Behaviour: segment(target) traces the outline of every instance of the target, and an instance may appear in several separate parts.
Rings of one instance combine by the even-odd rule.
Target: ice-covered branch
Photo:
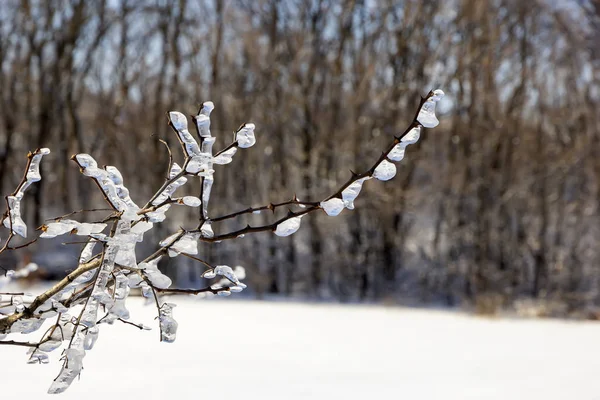
[[[353,173],[351,178],[334,193],[319,203],[300,202],[295,198],[289,202],[279,203],[284,205],[293,204],[308,206],[297,212],[289,211],[287,216],[281,218],[270,224],[255,226],[247,226],[237,230],[208,237],[201,237],[203,241],[212,242],[236,238],[244,234],[271,231],[279,236],[287,236],[293,234],[299,229],[302,217],[311,212],[322,209],[330,216],[338,216],[344,208],[353,209],[355,200],[361,191],[363,183],[373,178],[383,181],[391,180],[396,174],[396,167],[394,163],[403,160],[406,146],[416,143],[420,137],[422,127],[431,128],[437,126],[439,122],[435,114],[436,103],[445,95],[440,89],[430,92],[426,97],[422,99],[413,121],[400,137],[395,137],[392,143],[373,165],[369,170],[359,174]],[[271,203],[266,206],[251,208],[215,218],[211,221],[221,221],[257,211],[268,209],[273,210],[275,205]]]
[[[291,200],[248,208],[213,218],[209,217],[208,208],[214,177],[214,165],[229,164],[238,149],[248,148],[255,145],[254,124],[244,124],[235,133],[235,141],[213,156],[214,139],[210,130],[210,114],[214,107],[212,102],[205,102],[197,115],[193,117],[199,141],[189,132],[187,119],[184,114],[175,111],[169,112],[169,123],[177,135],[185,160],[181,167],[174,161],[169,147],[169,176],[154,195],[140,208],[132,198],[119,170],[111,165],[100,169],[95,159],[86,153],[72,156],[84,175],[93,179],[110,207],[110,215],[97,223],[81,222],[68,218],[85,210],[63,215],[42,225],[40,239],[67,234],[83,236],[85,240],[76,268],[51,288],[36,296],[15,292],[0,293],[0,344],[28,347],[29,363],[48,363],[48,353],[64,346],[62,369],[50,388],[48,393],[60,393],[66,390],[83,369],[83,359],[98,339],[101,325],[119,321],[144,330],[144,325],[131,322],[127,302],[131,289],[139,289],[146,299],[155,304],[161,341],[170,343],[176,339],[178,324],[174,316],[175,304],[163,301],[162,296],[179,294],[227,296],[245,289],[243,268],[212,264],[197,256],[199,241],[212,242],[241,237],[245,234],[268,231],[280,236],[289,236],[298,230],[305,215],[321,209],[330,216],[338,215],[345,209],[351,209],[365,182],[373,178],[383,181],[393,178],[396,173],[395,163],[403,159],[406,147],[418,141],[423,127],[430,128],[439,124],[434,108],[444,93],[438,90],[429,93],[421,102],[414,120],[403,134],[396,139],[369,169],[359,174],[353,173],[350,179],[322,201],[300,201],[295,195]],[[159,242],[156,250],[141,261],[137,259],[136,246],[143,241],[144,234],[166,219],[166,213],[172,205],[200,207],[200,225],[193,229],[180,229]],[[26,227],[20,216],[20,202],[27,187],[40,179],[39,162],[50,150],[42,149],[30,154],[25,176],[13,194],[6,197],[7,209],[2,221],[11,231],[0,252],[15,248],[7,245],[15,234],[26,236]],[[203,278],[217,281],[204,288],[176,288],[169,277],[160,270],[159,261],[180,255],[190,258],[205,267]],[[214,234],[212,224],[235,219],[244,215],[277,210],[289,206],[298,208],[268,224],[242,227],[233,231]],[[53,317],[57,317],[38,342],[7,339],[8,334],[28,334],[38,330]],[[174,193],[196,176],[202,181],[200,197]],[[12,279],[31,272],[25,268],[16,272],[10,271],[4,279]]]
[[[28,161],[24,175],[21,181],[13,193],[6,197],[7,209],[2,218],[4,226],[10,230],[10,237],[5,244],[5,247],[0,250],[0,252],[4,250],[12,235],[17,234],[23,237],[27,237],[27,227],[21,216],[21,202],[25,192],[32,184],[41,180],[40,165],[43,156],[49,154],[50,150],[46,148],[42,148],[28,154]]]

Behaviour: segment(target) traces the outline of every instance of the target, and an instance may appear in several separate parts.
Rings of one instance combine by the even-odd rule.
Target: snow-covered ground
[[[60,399],[119,399],[134,398],[174,400],[179,399],[361,399],[528,399],[600,399],[600,323],[475,318],[456,313],[370,306],[313,305],[228,299],[198,300],[191,298],[176,298],[175,316],[179,322],[178,340],[173,344],[158,343],[159,330],[142,331],[127,325],[102,326],[96,347],[85,357],[83,374]],[[0,350],[0,399],[41,399],[60,368],[56,355],[49,365],[26,365],[25,348],[2,346]],[[142,299],[130,299],[128,305],[132,312],[132,321],[152,324],[155,308],[142,306]]]

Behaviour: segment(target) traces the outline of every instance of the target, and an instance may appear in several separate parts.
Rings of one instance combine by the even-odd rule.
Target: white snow
[[[596,376],[600,368],[600,323],[541,320],[488,319],[447,312],[368,306],[311,305],[237,300],[233,297],[222,300],[203,300],[175,297],[168,301],[176,303],[177,339],[173,344],[159,343],[155,306],[142,307],[142,298],[130,298],[131,321],[151,326],[153,331],[145,331],[117,322],[113,326],[101,325],[99,337],[94,349],[86,354],[81,379],[76,381],[59,399],[145,398],[150,399],[247,399],[276,400],[323,399],[360,400],[381,398],[398,400],[435,399],[453,400],[484,399],[512,400],[597,399],[600,392],[600,381]],[[59,350],[49,354],[51,362],[47,365],[27,365],[26,348],[2,346],[0,350],[1,367],[0,384],[2,399],[41,399],[60,370]],[[15,334],[7,338],[17,340],[22,336]]]

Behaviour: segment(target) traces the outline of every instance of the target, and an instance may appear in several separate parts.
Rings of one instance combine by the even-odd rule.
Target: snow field
[[[467,316],[459,313],[386,307],[324,305],[234,300],[199,300],[192,298],[175,297],[168,301],[178,304],[173,313],[180,326],[174,344],[160,343],[154,306],[143,307],[141,298],[131,298],[128,302],[133,321],[154,327],[152,331],[145,331],[117,322],[113,326],[101,325],[97,345],[85,355],[82,375],[60,399],[122,399],[140,397],[147,399],[344,399],[545,399],[600,399],[600,381],[596,378],[600,367],[600,323],[538,320],[487,319]],[[26,349],[3,345],[0,349],[0,399],[43,399],[52,380],[60,371],[59,350],[51,354],[49,365],[26,365]],[[21,335],[15,334],[7,338],[20,341]]]

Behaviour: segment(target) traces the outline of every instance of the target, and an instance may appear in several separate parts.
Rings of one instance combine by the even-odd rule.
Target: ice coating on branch
[[[80,167],[85,169],[88,168],[98,168],[97,162],[95,160],[91,155],[82,153],[81,154],[77,154],[75,157],[76,161],[80,166]]]
[[[331,198],[331,199],[321,202],[320,205],[327,214],[329,216],[335,216],[339,215],[345,206],[344,202],[342,199],[335,197]]]
[[[143,234],[153,228],[153,223],[145,221],[139,221],[131,228],[130,232],[138,237],[137,238],[137,242],[142,242],[143,240]]]
[[[366,177],[354,181],[343,190],[342,191],[342,199],[345,207],[351,210],[354,209],[354,201],[359,194],[362,188],[363,183],[371,177]]]
[[[188,157],[191,157],[200,154],[200,149],[196,141],[191,134],[188,129],[188,123],[187,119],[185,115],[181,113],[176,111],[169,112],[169,118],[171,123],[173,127],[177,132],[180,140]]]
[[[173,317],[173,309],[176,305],[172,303],[165,303],[160,307],[159,314],[159,318],[161,334],[161,341],[169,343],[173,343],[175,341],[178,324]]]
[[[47,148],[42,148],[33,153],[32,154],[28,169],[26,173],[25,180],[21,186],[20,186],[14,196],[19,200],[23,199],[24,193],[27,189],[32,183],[37,182],[41,180],[40,168],[40,164],[43,156],[49,154],[50,150]]]
[[[218,155],[218,156],[214,157],[213,161],[215,164],[222,165],[228,164],[232,162],[233,157],[237,151],[237,147],[233,147]]]
[[[417,117],[417,121],[427,128],[433,128],[439,125],[439,121],[435,115],[436,103],[442,99],[444,95],[443,91],[437,88],[433,93],[425,102],[421,107]]]
[[[161,247],[165,247],[169,246],[175,242],[177,240],[178,240],[181,235],[182,232],[180,231],[175,233],[160,241],[159,244]]]
[[[212,175],[205,177],[203,182],[202,201],[202,210],[203,216],[206,220],[208,217],[208,213],[207,209],[210,198],[212,186],[214,182],[214,179]]]
[[[8,204],[8,216],[3,220],[3,224],[6,228],[11,229],[13,233],[25,237],[27,236],[27,227],[21,216],[21,204],[20,202],[24,195],[24,193],[31,184],[41,180],[41,176],[39,168],[42,157],[50,153],[50,150],[46,148],[42,148],[37,150],[29,155],[30,159],[24,181],[22,183],[17,189],[14,195],[10,196],[7,196]]]
[[[29,364],[48,364],[49,362],[49,358],[47,354],[42,350],[40,345],[40,348],[32,348],[27,352],[30,356],[29,360],[26,362]]]
[[[186,172],[197,175],[204,176],[211,173],[211,155],[205,154],[199,154],[201,155],[196,155],[189,159],[189,161],[186,167]]]
[[[99,329],[98,326],[94,326],[90,328],[89,328],[85,337],[84,342],[84,349],[86,350],[92,350],[98,338],[99,333]]]
[[[224,265],[219,265],[214,268],[214,274],[216,275],[220,275],[224,277],[233,283],[237,284],[241,283],[231,267]]]
[[[3,221],[4,226],[7,228],[12,229],[13,232],[23,237],[27,237],[27,227],[23,220],[21,216],[20,205],[21,207],[20,200],[15,196],[8,196],[9,217],[5,218]]]
[[[210,269],[210,270],[205,271],[202,275],[203,278],[208,279],[213,279],[216,277],[216,273],[215,273],[214,269]]]
[[[142,270],[145,276],[149,279],[153,286],[160,289],[165,289],[169,287],[172,283],[171,279],[162,273],[158,268],[158,263],[162,257],[160,256],[147,262],[140,263],[138,267]]]
[[[299,229],[301,222],[301,216],[296,216],[298,217],[293,217],[286,220],[278,224],[274,232],[278,236],[284,237],[290,235],[294,233]]]
[[[198,115],[195,118],[196,123],[201,137],[205,138],[211,136],[210,131],[210,115],[214,108],[214,104],[210,101],[208,101],[203,103]]]
[[[43,233],[39,236],[42,238],[51,238],[72,232],[78,235],[85,236],[93,234],[100,233],[105,229],[107,225],[102,223],[82,223],[81,222],[66,219],[46,224],[42,226]]]
[[[194,255],[198,253],[197,244],[198,244],[199,234],[195,233],[187,233],[173,243],[169,248],[168,253],[170,257],[174,257],[181,253],[189,254]]]
[[[115,278],[115,290],[114,295],[115,299],[120,300],[126,298],[129,292],[128,279],[120,269],[114,274]]]
[[[240,148],[248,148],[253,146],[256,142],[254,134],[255,125],[252,123],[247,123],[242,126],[236,133],[236,140]]]
[[[64,392],[69,387],[73,381],[80,373],[83,368],[83,359],[85,355],[84,344],[85,338],[85,334],[83,331],[83,327],[79,326],[76,333],[72,344],[70,348],[66,349],[64,354],[65,360],[62,369],[58,376],[51,385],[48,391],[49,394],[56,394]]]
[[[104,168],[108,173],[109,177],[116,186],[118,196],[129,208],[130,213],[139,211],[139,207],[133,201],[130,197],[128,189],[124,186],[122,174],[120,172],[116,167],[112,166],[108,166]]]
[[[13,333],[19,333],[26,334],[31,333],[37,331],[41,327],[44,322],[44,319],[36,318],[31,318],[27,319],[20,319],[15,322],[11,327],[10,332]]]
[[[81,325],[89,328],[96,325],[99,302],[94,298],[90,298],[90,299],[85,306],[85,310],[83,312],[81,319]]]
[[[92,178],[96,181],[103,192],[108,202],[117,210],[123,213],[120,219],[127,219],[131,221],[138,220],[142,217],[137,215],[138,207],[133,203],[129,197],[128,190],[122,184],[116,185],[114,181],[123,182],[118,169],[115,173],[116,168],[112,167],[109,171],[98,168],[95,160],[89,154],[77,154],[74,158],[79,165],[83,174],[84,175]]]
[[[42,238],[51,238],[71,232],[76,226],[77,222],[69,220],[63,220],[61,221],[53,222],[42,226],[43,233],[39,236]]]
[[[124,235],[116,236],[115,235],[119,248],[115,259],[115,263],[121,265],[133,268],[136,268],[137,265],[137,261],[135,252],[135,248],[137,240],[137,235],[129,234]]]
[[[182,176],[177,179],[173,182],[168,185],[152,202],[153,205],[159,205],[169,199],[178,188],[182,186],[187,182],[187,178]],[[172,179],[179,174],[182,170],[180,166],[176,163],[173,163],[170,171],[169,178]]]
[[[98,272],[98,276],[96,279],[96,283],[92,291],[91,297],[104,305],[112,305],[112,298],[106,289],[107,284],[114,268],[117,257],[123,245],[127,251],[130,243],[135,241],[130,233],[131,221],[122,218],[117,224],[117,228],[114,237],[110,238],[106,245],[101,265]],[[136,257],[134,252],[133,257]]]
[[[214,108],[214,104],[209,101],[204,103],[199,113],[195,118],[198,130],[202,139],[201,146],[201,159],[198,160],[199,166],[194,169],[198,169],[197,174],[203,177],[202,186],[202,217],[207,221],[208,215],[207,209],[210,198],[211,191],[214,180],[213,176],[214,172],[213,165],[213,152],[212,148],[216,138],[211,136],[210,127],[210,114]],[[191,159],[190,164],[195,160]]]
[[[392,179],[396,174],[397,169],[395,165],[387,160],[383,160],[376,168],[373,173],[373,177],[381,181],[386,181]]]
[[[178,188],[182,186],[187,182],[187,178],[181,176],[170,184],[152,201],[151,205],[157,206],[168,200]],[[172,205],[166,204],[153,211],[146,214],[151,224],[152,223],[161,222],[166,218],[166,213]],[[181,173],[182,169],[177,163],[173,163],[169,174],[169,178],[172,179],[180,173]]]
[[[201,201],[198,197],[194,196],[185,196],[178,200],[182,204],[191,207],[198,207],[201,205]]]
[[[407,133],[401,138],[399,143],[397,143],[387,155],[387,158],[393,161],[400,161],[404,158],[405,154],[405,150],[408,145],[416,143],[419,140],[421,131],[421,126],[415,126]]]

